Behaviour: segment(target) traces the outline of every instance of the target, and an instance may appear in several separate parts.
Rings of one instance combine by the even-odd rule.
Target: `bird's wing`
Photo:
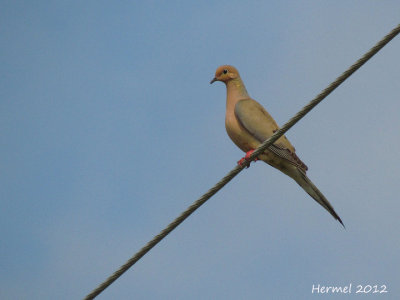
[[[261,143],[271,137],[275,131],[279,129],[278,125],[272,117],[259,103],[252,99],[245,99],[238,101],[235,107],[235,115],[241,125],[255,138]],[[268,148],[268,149],[275,154],[303,170],[304,172],[307,170],[307,166],[301,161],[295,153],[295,149],[284,135]]]

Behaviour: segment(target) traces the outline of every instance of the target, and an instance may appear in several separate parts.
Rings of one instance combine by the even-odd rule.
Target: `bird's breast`
[[[225,124],[226,130],[228,135],[231,139],[242,151],[247,152],[251,150],[256,148],[260,143],[253,137],[249,134],[245,128],[243,128],[236,118],[234,114],[227,114],[225,120]]]

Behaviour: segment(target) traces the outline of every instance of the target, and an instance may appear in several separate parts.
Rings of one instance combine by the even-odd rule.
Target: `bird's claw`
[[[250,157],[254,151],[255,150],[251,150],[247,152],[246,155],[237,162],[239,166],[242,166],[245,162],[249,162],[250,161]],[[256,158],[252,161],[256,161],[260,159]],[[249,165],[245,168],[249,168],[250,165]]]

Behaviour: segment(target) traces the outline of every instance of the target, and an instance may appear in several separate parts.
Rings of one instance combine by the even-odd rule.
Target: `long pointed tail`
[[[335,211],[331,204],[329,202],[325,197],[306,175],[305,173],[298,169],[297,168],[298,173],[297,176],[293,176],[292,178],[310,195],[313,199],[323,207],[337,220],[341,223],[343,227],[345,227],[341,219]]]

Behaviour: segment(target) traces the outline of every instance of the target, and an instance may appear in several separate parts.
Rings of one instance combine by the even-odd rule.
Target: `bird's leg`
[[[238,163],[238,165],[242,166],[245,161],[249,161],[250,156],[251,156],[254,151],[254,149],[249,151],[248,151],[244,157],[240,159],[237,163]],[[258,159],[259,158],[255,158],[254,161],[257,161]],[[247,168],[249,167],[248,165]]]

